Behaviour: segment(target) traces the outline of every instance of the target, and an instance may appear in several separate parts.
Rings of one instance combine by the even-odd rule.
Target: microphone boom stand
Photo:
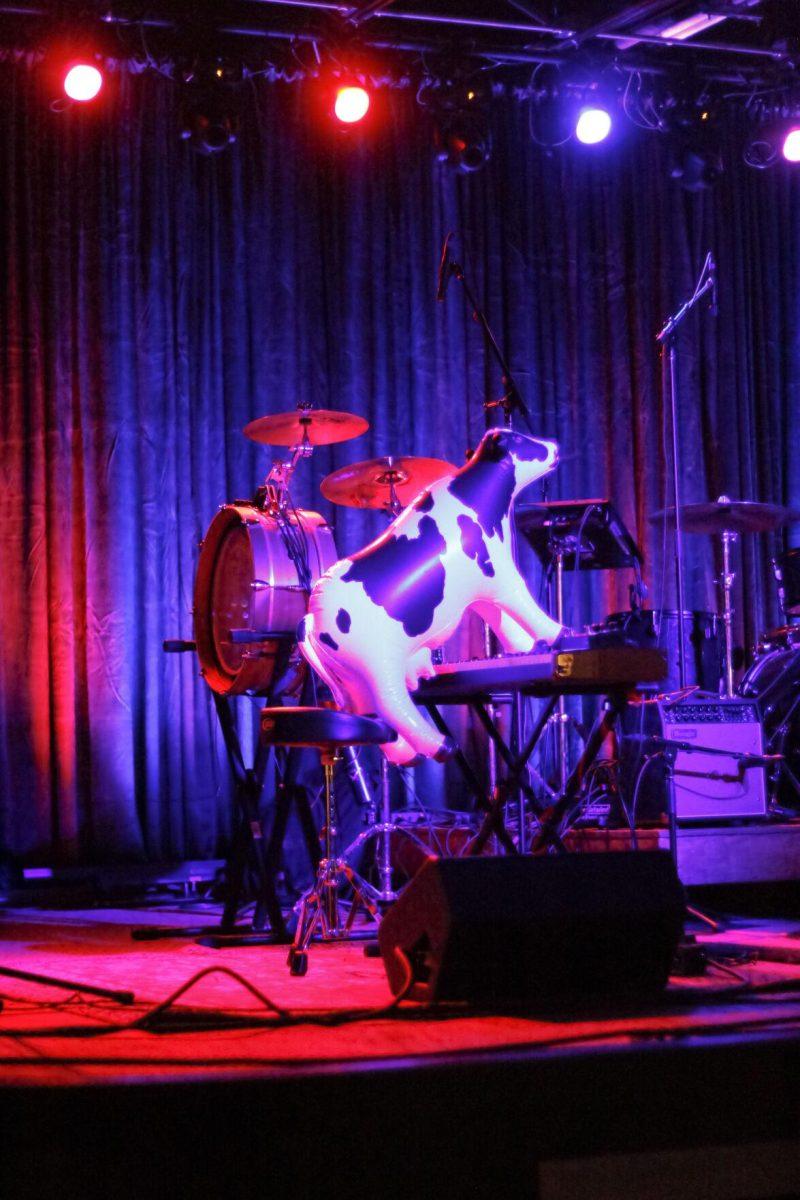
[[[442,299],[448,281],[451,276],[461,284],[475,320],[482,330],[485,343],[500,368],[503,393],[501,399],[483,401],[486,429],[491,428],[491,409],[502,407],[506,423],[513,427],[512,419],[514,412],[519,412],[529,433],[535,435],[529,411],[523,400],[504,354],[472,289],[461,264],[448,256],[449,234],[444,246],[442,266],[443,275],[440,281],[440,295]],[[520,693],[515,691],[511,699],[512,747],[522,743],[522,710]],[[519,831],[517,849],[520,854],[525,854],[528,849],[525,819],[525,792],[520,786],[517,796]],[[489,785],[492,796],[497,796],[497,764],[494,743],[490,741]],[[512,520],[509,525],[513,557],[517,559],[515,527]],[[485,643],[487,654],[491,653],[491,636],[487,626]],[[494,705],[488,708],[490,716],[494,717]]]
[[[677,356],[676,345],[677,331],[689,313],[704,295],[716,287],[713,266],[709,255],[706,259],[697,285],[692,296],[680,306],[676,313],[670,316],[656,336],[666,360],[669,381],[668,394],[669,399],[672,457],[672,486],[675,522],[674,549],[678,620],[679,680],[682,691],[686,686],[685,609],[685,574],[683,548],[683,533],[681,515],[680,466],[677,414]]]
[[[706,257],[694,292],[665,323],[656,336],[666,360],[669,379],[668,395],[669,399],[672,454],[672,486],[675,521],[674,552],[678,616],[679,680],[681,691],[686,687],[685,609],[685,582],[683,548],[683,534],[681,516],[680,465],[677,414],[677,356],[676,343],[678,330],[685,319],[704,295],[711,291],[715,298],[716,279],[714,264],[710,252]],[[667,770],[667,797],[669,850],[677,873],[678,869],[677,834],[677,818],[674,791],[674,756],[665,755]],[[699,909],[687,905],[687,913],[716,930],[720,927],[717,922]]]

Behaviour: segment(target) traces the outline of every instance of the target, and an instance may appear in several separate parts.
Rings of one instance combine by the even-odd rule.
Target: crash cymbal
[[[301,445],[304,441],[313,446],[326,445],[345,441],[357,437],[369,428],[368,420],[351,413],[310,408],[274,413],[252,421],[242,430],[248,438],[259,443],[289,447]]]
[[[756,533],[773,531],[781,526],[800,519],[800,513],[777,504],[736,500],[720,497],[717,501],[680,506],[681,524],[684,533],[720,534],[726,531],[736,533]],[[652,514],[649,519],[652,524],[666,519],[669,525],[675,525],[675,508],[671,507]]]
[[[390,507],[394,494],[401,508],[410,503],[418,493],[442,477],[457,470],[453,465],[443,460],[413,456],[388,456],[357,463],[338,469],[323,479],[321,489],[323,496],[333,503],[352,507],[381,509]]]

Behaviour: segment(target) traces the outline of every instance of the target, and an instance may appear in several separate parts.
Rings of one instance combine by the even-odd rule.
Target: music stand
[[[556,620],[564,626],[563,576],[565,570],[591,570],[633,568],[639,584],[643,555],[611,501],[602,499],[549,501],[518,509],[516,516],[517,529],[533,549],[548,574],[554,575]],[[568,777],[568,763],[566,730],[567,720],[565,696],[558,698],[556,722],[558,727],[557,746],[559,789],[563,793]]]

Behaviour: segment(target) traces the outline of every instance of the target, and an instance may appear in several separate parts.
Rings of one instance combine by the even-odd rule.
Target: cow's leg
[[[481,602],[474,605],[471,610],[477,614],[490,628],[497,638],[503,651],[507,653],[526,653],[531,651],[535,643],[536,639],[511,616],[494,604],[487,602]]]
[[[406,682],[408,690],[413,692],[418,687],[420,680],[431,678],[435,673],[433,665],[431,648],[427,646],[422,646],[411,655],[406,665]]]
[[[397,659],[391,660],[384,658],[376,667],[375,674],[370,677],[368,685],[373,697],[374,711],[396,731],[400,740],[382,747],[389,761],[406,764],[419,754],[442,761],[449,757],[453,750],[451,739],[437,731],[423,716],[411,699],[406,683],[406,663]]]
[[[562,630],[562,626],[548,615],[536,602],[514,568],[513,573],[509,571],[504,578],[498,578],[494,599],[487,602],[487,611],[494,607],[498,608],[511,620],[506,622],[505,628],[512,639],[517,637],[514,626],[522,627],[535,641],[554,642]]]

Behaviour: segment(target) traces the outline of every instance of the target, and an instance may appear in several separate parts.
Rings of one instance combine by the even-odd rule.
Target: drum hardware
[[[344,858],[336,853],[337,836],[334,791],[334,768],[344,749],[367,745],[381,745],[396,738],[396,732],[382,721],[329,708],[304,706],[296,707],[267,707],[262,710],[260,747],[274,748],[311,749],[319,754],[324,770],[324,795],[325,815],[322,833],[323,853],[318,862],[314,883],[300,900],[297,925],[288,960],[291,975],[305,975],[308,965],[308,948],[316,932],[325,940],[340,940],[351,936],[357,914],[362,909],[376,920],[379,914],[370,889]],[[346,918],[342,914],[339,893],[342,884],[350,888],[352,897]]]
[[[715,501],[694,503],[683,505],[680,511],[682,527],[685,532],[718,535],[727,531],[739,534],[773,532],[787,524],[800,519],[800,512],[777,504],[743,500],[733,500],[723,494]],[[669,525],[675,525],[675,507],[668,507],[653,514],[649,519],[654,524],[665,519]]]
[[[684,613],[683,622],[679,622],[677,611],[640,608],[611,614],[591,629],[595,637],[601,631],[608,635],[616,634],[629,644],[658,647],[667,655],[668,673],[662,687],[664,693],[682,695],[689,689],[701,690],[717,697],[722,667],[718,617],[714,613],[698,611]],[[678,638],[681,624],[684,632],[687,687],[681,692],[679,682],[679,661]]]
[[[430,856],[430,850],[411,828],[396,820],[392,812],[389,767],[388,761],[382,755],[380,781],[380,817],[378,821],[374,802],[365,809],[365,830],[357,836],[344,853],[343,858],[348,863],[372,838],[376,839],[376,866],[379,883],[377,889],[362,878],[361,884],[381,911],[381,907],[394,902],[398,894],[393,886],[392,835],[397,834],[415,844],[422,852],[426,858]]]
[[[354,464],[331,473],[321,483],[322,494],[332,503],[348,506],[384,510],[390,521],[425,488],[455,468],[446,461],[412,456],[387,456],[382,458]],[[393,902],[398,896],[392,885],[391,840],[393,834],[400,833],[425,848],[413,832],[392,820],[390,767],[387,758],[381,754],[380,769],[380,821],[377,820],[377,807],[364,782],[366,829],[348,846],[343,855],[343,861],[347,862],[373,838],[377,839],[376,860],[379,882],[377,890],[361,879],[360,884],[376,905],[385,905]],[[350,753],[357,764],[355,753],[351,748]]]
[[[238,695],[265,696],[271,704],[311,684],[296,652],[296,626],[306,610],[307,594],[315,579],[338,558],[331,529],[319,514],[294,510],[288,490],[296,468],[318,446],[348,439],[369,428],[363,417],[300,406],[293,412],[273,414],[250,423],[243,432],[255,442],[292,447],[289,459],[274,463],[254,498],[221,506],[201,543],[193,601],[194,641],[173,640],[164,643],[165,651],[197,651],[203,678],[211,689],[233,777],[237,822],[227,868],[229,886],[220,927],[187,932],[208,935],[210,944],[228,945],[241,942],[236,921],[248,857],[253,862],[258,880],[256,905],[248,941],[277,942],[290,940],[274,884],[278,860],[291,809],[295,804],[312,869],[317,870],[319,847],[306,790],[294,782],[295,756],[289,756],[276,792],[274,821],[268,839],[261,825],[260,806],[270,748],[260,743],[251,766],[245,763],[231,703]],[[361,768],[351,766],[355,780],[367,792]],[[141,937],[158,936],[159,930],[142,930]],[[263,933],[269,917],[270,934]]]
[[[731,548],[737,542],[738,534],[726,528],[721,535],[723,558],[723,565],[721,583],[723,598],[723,618],[725,649],[725,685],[724,696],[730,699],[734,696],[733,629],[733,616],[734,612],[732,598],[735,575],[731,567]],[[728,499],[721,495],[720,502]]]
[[[267,415],[248,422],[243,431],[246,437],[258,443],[292,448],[296,450],[302,447],[310,449],[319,446],[335,444],[352,439],[364,433],[369,427],[369,422],[358,415],[346,412],[313,408],[309,405],[299,405],[296,410],[288,410]],[[305,449],[299,457],[306,457],[309,452]]]
[[[554,607],[558,623],[565,625],[564,585],[564,570],[631,569],[635,572],[634,594],[641,599],[644,591],[641,575],[642,553],[612,503],[604,499],[554,501],[518,508],[516,516],[516,527],[529,543],[542,564],[554,590]],[[557,707],[552,719],[556,729],[558,774],[556,791],[563,792],[569,776],[567,728],[570,721],[563,693],[558,698]]]
[[[684,505],[678,510],[674,507],[660,510],[650,517],[650,523],[656,523],[663,520],[677,528],[679,523],[685,532],[720,536],[722,548],[722,573],[719,582],[722,592],[722,612],[720,616],[723,626],[725,645],[725,669],[721,694],[730,700],[734,696],[733,591],[736,576],[732,566],[731,551],[740,534],[770,532],[791,521],[800,518],[800,514],[781,505],[733,500],[722,494],[715,502]],[[685,651],[681,640],[682,663],[681,686],[686,684]]]
[[[320,514],[299,510],[270,511],[254,501],[223,505],[210,524],[200,551],[194,589],[194,621],[197,652],[206,681],[213,692],[223,695],[271,693],[275,700],[281,692],[295,691],[303,680],[303,663],[294,645],[296,626],[306,610],[307,590],[338,557],[331,528]],[[278,636],[268,641],[260,636],[267,630]],[[258,646],[258,654],[248,653],[248,643]]]
[[[232,695],[223,695],[212,689],[212,695],[234,783],[235,830],[226,864],[227,887],[222,916],[217,926],[182,927],[146,926],[132,930],[134,940],[154,940],[166,937],[191,937],[213,947],[231,947],[244,944],[287,944],[291,939],[277,893],[275,880],[278,858],[292,806],[296,808],[312,870],[316,870],[321,856],[306,789],[291,782],[293,765],[289,759],[285,765],[284,777],[277,789],[274,822],[267,838],[261,820],[260,805],[270,748],[260,740],[251,766],[246,765],[235,721]],[[254,910],[250,929],[237,925],[248,864],[254,869],[256,880]],[[196,652],[196,642],[172,638],[162,644],[166,653]]]
[[[394,517],[422,491],[447,474],[455,471],[455,467],[444,460],[414,456],[385,456],[380,458],[356,463],[336,470],[324,478],[320,486],[323,496],[332,503],[350,507],[380,509]]]
[[[763,635],[758,647],[755,660],[741,680],[738,689],[739,696],[756,701],[764,731],[765,751],[783,755],[783,761],[770,773],[770,808],[777,815],[788,814],[796,817],[800,794],[800,626],[786,626]]]
[[[800,548],[794,548],[786,551],[773,560],[773,567],[779,586],[779,597],[782,610],[787,617],[800,616]]]

